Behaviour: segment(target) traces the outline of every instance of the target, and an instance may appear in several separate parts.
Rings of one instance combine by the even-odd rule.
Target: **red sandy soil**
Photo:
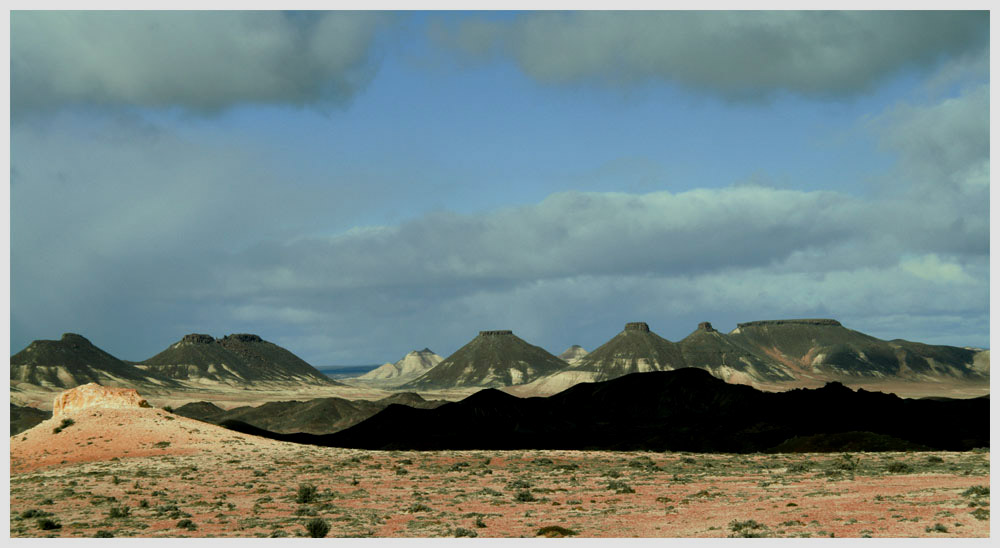
[[[726,537],[748,533],[785,537],[989,537],[989,453],[856,453],[850,461],[838,454],[756,455],[563,451],[475,451],[385,452],[313,447],[263,440],[153,409],[90,409],[69,414],[74,423],[53,434],[62,416],[11,438],[11,537],[94,537],[100,530],[118,537],[238,537],[307,536],[305,523],[318,517],[331,526],[327,536],[431,537],[475,535],[481,537],[533,537],[545,526],[561,526],[577,537]],[[315,499],[297,503],[300,483],[316,486]],[[887,471],[892,463],[910,466],[902,474]],[[61,527],[42,529],[45,518]],[[181,525],[190,519],[192,530]]]

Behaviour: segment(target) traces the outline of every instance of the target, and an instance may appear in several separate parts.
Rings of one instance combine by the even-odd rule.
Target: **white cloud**
[[[905,259],[900,262],[900,267],[905,271],[920,278],[934,282],[943,283],[970,283],[974,281],[963,269],[961,265],[953,262],[942,261],[936,254],[927,254],[923,256]]]
[[[100,11],[74,12],[21,11],[11,13],[11,113],[56,109],[67,104],[122,105],[157,107],[180,107],[195,111],[216,111],[242,102],[308,104],[336,103],[349,99],[370,79],[373,69],[371,52],[376,28],[387,17],[377,12],[332,12],[301,14],[233,11],[207,12]]]
[[[525,73],[542,82],[554,84],[589,83],[628,85],[649,80],[662,80],[739,99],[759,99],[781,90],[813,96],[841,96],[869,91],[883,78],[904,69],[929,67],[945,56],[957,56],[988,47],[989,19],[987,12],[725,12],[673,11],[639,12],[588,11],[551,13],[533,12],[505,21],[464,18],[450,25],[440,22],[431,27],[431,36],[444,46],[477,60],[498,56],[514,59]]]

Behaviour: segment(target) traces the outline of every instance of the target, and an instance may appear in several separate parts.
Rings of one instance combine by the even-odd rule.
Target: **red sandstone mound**
[[[25,431],[10,438],[11,474],[68,464],[161,455],[170,455],[225,451],[228,445],[234,443],[271,447],[275,442],[241,434],[213,425],[176,415],[150,406],[134,389],[110,388],[92,383],[61,392],[55,399],[53,417]]]

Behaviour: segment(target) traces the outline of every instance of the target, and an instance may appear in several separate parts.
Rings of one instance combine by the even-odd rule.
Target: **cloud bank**
[[[429,31],[437,43],[461,54],[466,60],[513,59],[526,74],[546,84],[595,83],[620,87],[653,80],[665,81],[718,94],[729,99],[758,100],[780,91],[820,97],[848,96],[869,91],[883,79],[906,68],[928,68],[945,57],[956,57],[988,47],[989,23],[988,12],[724,12],[598,12],[528,13],[507,21],[465,18],[452,22],[438,21]]]
[[[370,80],[373,69],[372,51],[376,30],[386,17],[376,12],[331,12],[302,14],[275,12],[63,12],[21,11],[11,13],[11,108],[14,113],[51,110],[67,105],[127,105],[145,107],[179,107],[193,111],[215,111],[241,103],[336,104],[350,99]]]

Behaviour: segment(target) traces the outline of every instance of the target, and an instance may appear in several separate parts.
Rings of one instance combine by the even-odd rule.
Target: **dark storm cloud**
[[[843,96],[868,91],[882,79],[904,68],[927,67],[947,56],[955,56],[988,48],[989,22],[988,12],[603,12],[529,13],[504,22],[475,17],[433,24],[430,33],[437,42],[474,60],[500,56],[514,59],[525,73],[546,84],[590,83],[625,85],[660,79],[738,99],[760,99],[780,90],[813,96]]]
[[[216,111],[242,102],[308,104],[338,102],[350,99],[370,78],[372,71],[371,49],[377,27],[385,18],[382,14],[338,12],[306,15],[275,12],[31,12],[11,13],[11,108],[13,113],[54,109],[68,104],[127,105],[154,107],[180,107],[196,111]]]

